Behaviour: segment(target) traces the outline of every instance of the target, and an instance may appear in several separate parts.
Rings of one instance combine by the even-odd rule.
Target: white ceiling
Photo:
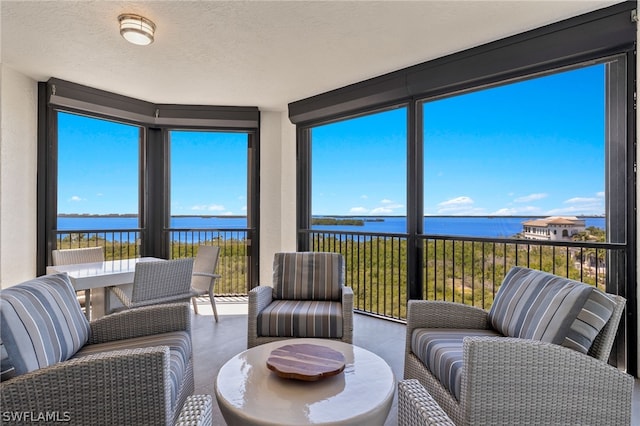
[[[285,111],[288,103],[369,78],[614,4],[620,1],[576,0],[461,1],[183,1],[1,1],[1,63],[41,82],[54,77],[156,103],[257,106],[262,110]],[[117,16],[126,12],[141,14],[157,24],[156,42],[145,47],[128,44],[119,34]]]

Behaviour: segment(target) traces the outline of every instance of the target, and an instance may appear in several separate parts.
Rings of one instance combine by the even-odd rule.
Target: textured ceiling
[[[379,75],[607,6],[620,1],[575,0],[461,1],[151,1],[132,2],[112,1],[13,1],[1,0],[1,63],[41,82],[54,77],[157,103],[258,106],[262,110],[285,110],[288,103]],[[146,48],[129,44],[119,34],[117,16],[124,12],[139,13],[157,24],[156,41]]]

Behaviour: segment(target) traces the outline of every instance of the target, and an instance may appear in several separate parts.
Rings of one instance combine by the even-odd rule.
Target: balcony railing
[[[620,244],[581,242],[570,242],[441,236],[417,236],[414,243],[420,252],[418,272],[409,278],[407,249],[409,234],[378,234],[361,232],[319,231],[308,231],[312,251],[338,252],[346,256],[346,282],[353,288],[355,310],[399,320],[406,319],[407,281],[412,278],[421,283],[422,299],[454,301],[489,309],[500,284],[508,270],[514,266],[522,266],[545,271],[587,283],[615,293],[624,288],[626,253],[626,245]]]
[[[201,245],[209,245],[221,247],[216,271],[221,277],[216,284],[215,290],[217,295],[233,296],[246,295],[248,291],[249,258],[248,251],[248,241],[249,229],[228,228],[222,229],[179,229],[174,228],[164,230],[169,234],[170,248],[170,258],[177,258],[194,257],[197,252],[197,247]]]
[[[198,245],[214,245],[220,247],[220,253],[216,272],[222,276],[216,284],[216,294],[228,296],[243,295],[247,294],[249,260],[248,255],[248,229],[228,228],[230,229],[166,229],[170,243],[170,258],[195,257]],[[114,260],[141,257],[142,229],[115,229],[113,230],[74,230],[56,231],[56,248],[63,249],[93,247],[105,247],[105,260]]]
[[[346,262],[346,281],[354,290],[354,308],[359,311],[397,320],[406,319],[406,304],[408,297],[408,278],[419,281],[423,299],[454,301],[489,309],[496,292],[506,273],[512,266],[523,266],[546,271],[590,284],[610,292],[617,293],[625,288],[626,245],[622,244],[579,242],[558,242],[493,238],[478,238],[443,236],[418,236],[412,244],[419,248],[419,273],[411,276],[408,269],[408,234],[383,234],[360,232],[318,231],[306,231],[310,238],[312,251],[337,252],[344,255]],[[194,257],[199,245],[215,245],[221,248],[217,271],[222,277],[215,288],[218,295],[246,295],[249,280],[248,229],[166,229],[170,243],[170,258]],[[105,247],[106,260],[140,257],[142,229],[119,229],[115,230],[85,230],[57,231],[57,248]]]
[[[56,249],[68,249],[94,247],[105,247],[105,260],[115,260],[140,257],[141,255],[140,251],[142,234],[142,229],[111,229],[107,230],[72,230],[56,231]]]

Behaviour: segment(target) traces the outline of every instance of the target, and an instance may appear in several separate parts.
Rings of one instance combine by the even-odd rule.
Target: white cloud
[[[349,212],[352,214],[366,214],[370,211],[369,210],[363,207],[354,207],[349,210]]]
[[[246,212],[247,210],[247,206],[246,205],[242,207],[241,210],[242,211]]]
[[[82,198],[78,196],[74,196],[76,195],[73,196],[68,200],[74,202],[82,201]]]
[[[196,205],[191,207],[191,210],[200,211],[224,211],[225,207],[221,205],[212,204],[210,205]]]
[[[393,213],[393,209],[385,207],[379,207],[375,208],[368,213],[371,215],[387,215]]]
[[[364,194],[359,197],[362,199],[368,199],[368,195]]]
[[[461,196],[445,201],[444,201],[438,204],[438,206],[443,207],[453,206],[470,205],[474,203],[474,201],[469,197],[465,196]]]
[[[576,204],[595,203],[599,203],[602,201],[598,198],[579,197],[575,197],[564,201],[565,204]]]
[[[489,214],[491,216],[504,216],[525,215],[537,215],[541,213],[541,209],[537,207],[531,206],[524,206],[526,207],[510,208],[502,208],[496,211]]]
[[[598,193],[596,197],[573,197],[564,201],[565,207],[556,208],[548,211],[546,214],[551,215],[571,215],[575,216],[582,215],[599,215],[603,214],[605,210],[604,203],[604,198],[599,195],[604,193]]]
[[[597,197],[604,198],[605,194],[605,192],[603,191],[599,192],[597,192],[596,195]]]
[[[393,201],[388,199],[383,199],[379,202],[382,204],[389,204],[393,203]]]
[[[521,197],[516,198],[514,201],[519,203],[524,202],[529,202],[539,200],[548,197],[548,194],[544,193],[535,193]]]
[[[465,196],[461,196],[448,200],[444,201],[438,204],[438,208],[437,213],[444,215],[480,215],[485,214],[484,209],[475,207],[473,206],[474,202],[470,197]]]

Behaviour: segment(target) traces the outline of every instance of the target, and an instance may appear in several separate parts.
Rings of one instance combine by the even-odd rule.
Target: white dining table
[[[101,317],[110,311],[109,295],[105,289],[109,287],[128,284],[132,284],[134,279],[136,264],[140,262],[157,261],[163,261],[164,259],[149,257],[143,257],[139,258],[134,258],[118,260],[109,260],[101,262],[47,266],[47,274],[60,273],[67,273],[76,291],[89,291],[90,309],[86,309],[87,318],[94,319]]]

